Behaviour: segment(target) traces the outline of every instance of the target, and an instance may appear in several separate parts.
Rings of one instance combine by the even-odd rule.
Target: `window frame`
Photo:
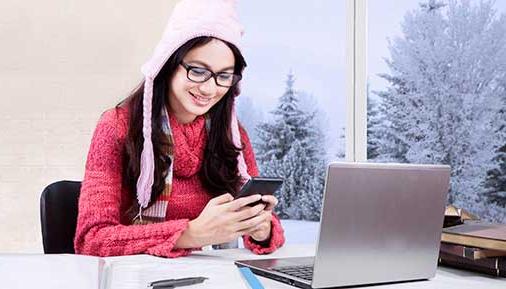
[[[352,162],[363,162],[367,161],[367,99],[366,95],[367,83],[367,0],[346,0],[346,29],[347,33],[346,42],[347,60],[346,65],[346,107],[346,115],[345,142],[346,146],[345,153],[345,160]]]

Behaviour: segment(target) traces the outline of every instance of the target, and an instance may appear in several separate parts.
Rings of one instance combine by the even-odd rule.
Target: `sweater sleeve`
[[[256,242],[248,235],[243,236],[244,246],[249,249],[256,254],[268,254],[273,252],[282,246],[285,242],[284,231],[282,227],[279,219],[275,213],[271,213],[273,214],[271,224],[271,235],[269,240],[263,244],[260,244],[263,242]],[[258,168],[256,162],[253,149],[250,141],[246,131],[240,126],[240,131],[243,148],[243,152],[245,161],[248,168],[248,173],[252,176],[259,176]]]
[[[85,175],[83,180],[79,199],[78,218],[74,244],[75,250],[77,254],[104,256],[111,256],[141,254],[148,254],[166,257],[175,257],[188,255],[192,250],[174,248],[177,240],[188,225],[188,219],[174,220],[144,225],[125,225],[120,223],[121,217],[122,173],[122,156],[124,143],[118,135],[127,131],[114,108],[102,114],[92,138],[85,169]]]

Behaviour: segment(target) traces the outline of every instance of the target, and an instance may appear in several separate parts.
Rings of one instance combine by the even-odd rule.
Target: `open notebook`
[[[0,268],[1,288],[17,289],[36,288],[67,289],[129,289],[148,288],[147,284],[155,280],[201,276],[209,278],[203,283],[205,288],[211,288],[221,289],[232,284],[238,289],[247,288],[237,268],[232,261],[224,259],[220,260],[203,256],[197,256],[190,258],[167,259],[144,255],[102,258],[90,256],[76,255],[47,255],[25,254],[0,254]]]
[[[219,260],[203,256],[199,257],[170,259],[158,258],[146,255],[139,255],[135,256],[127,256],[119,258],[107,258],[107,263],[105,267],[105,276],[102,289],[130,289],[147,288],[147,284],[153,281],[164,279],[192,277],[202,276],[208,278],[203,284],[202,288],[219,289],[224,289],[225,285],[234,284],[234,288],[243,289],[249,288],[245,284],[236,266],[229,260]]]

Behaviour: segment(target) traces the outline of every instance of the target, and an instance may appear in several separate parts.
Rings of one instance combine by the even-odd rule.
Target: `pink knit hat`
[[[151,190],[154,180],[154,157],[151,136],[152,124],[151,126],[153,86],[154,80],[164,65],[173,53],[186,42],[196,37],[205,36],[214,37],[228,42],[240,49],[240,41],[244,30],[238,20],[237,9],[237,1],[233,0],[181,0],[174,8],[161,40],[155,49],[152,56],[142,67],[142,72],[145,78],[143,100],[143,134],[144,140],[141,161],[140,175],[137,182],[137,199],[142,208],[147,207],[151,196]],[[235,110],[233,108],[231,125],[233,142],[237,147],[241,146],[239,130]],[[248,174],[242,153],[238,157],[238,167],[240,175],[246,179],[250,178]]]

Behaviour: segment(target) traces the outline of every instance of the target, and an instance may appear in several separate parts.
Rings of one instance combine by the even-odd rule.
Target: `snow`
[[[285,231],[286,244],[294,245],[295,244],[315,244],[319,233],[319,222],[307,221],[295,220],[285,219],[281,221],[282,225]]]
[[[390,84],[385,90],[375,93],[379,96],[380,104],[371,103],[368,142],[371,146],[370,156],[376,161],[390,161],[414,163],[450,164],[452,171],[449,203],[462,207],[490,221],[506,222],[506,208],[497,205],[498,201],[486,196],[491,189],[485,185],[490,171],[502,165],[497,162],[498,149],[506,144],[504,110],[506,106],[506,17],[497,17],[490,1],[484,1],[472,5],[470,1],[449,1],[444,5],[422,6],[418,9],[407,13],[402,23],[402,37],[395,38],[390,44],[390,57],[386,60],[391,72],[381,75]]]

